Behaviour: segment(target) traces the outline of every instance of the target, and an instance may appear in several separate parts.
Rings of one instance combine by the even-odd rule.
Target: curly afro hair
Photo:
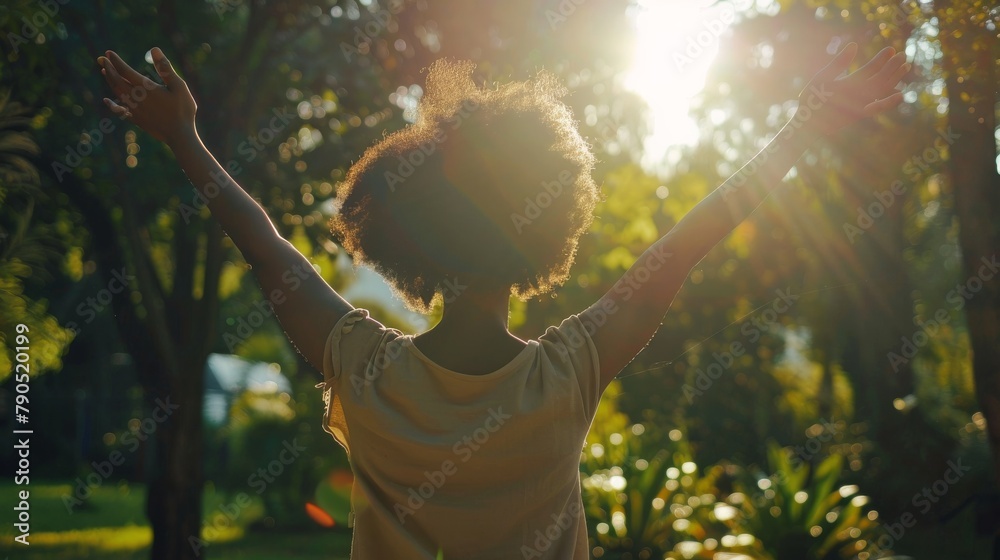
[[[567,280],[581,234],[589,227],[600,191],[591,176],[595,157],[578,130],[569,108],[560,99],[566,92],[553,76],[543,72],[534,78],[490,88],[478,87],[473,80],[474,63],[439,61],[429,67],[425,94],[420,103],[417,123],[386,136],[368,149],[349,171],[338,192],[339,211],[329,223],[334,237],[356,261],[368,264],[388,279],[410,309],[429,311],[436,297],[450,295],[448,286],[467,285],[480,290],[508,290],[523,299],[548,292]]]

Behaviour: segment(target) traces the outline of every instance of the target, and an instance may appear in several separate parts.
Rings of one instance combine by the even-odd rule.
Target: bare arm
[[[271,304],[288,337],[303,356],[317,369],[322,368],[326,337],[339,319],[353,308],[316,273],[307,259],[279,234],[265,212],[222,167],[201,141],[195,125],[196,105],[185,82],[178,76],[160,50],[153,49],[154,64],[165,85],[159,85],[131,68],[113,51],[99,59],[103,74],[120,101],[104,100],[116,114],[125,115],[156,138],[168,144],[188,178],[206,200],[209,208],[251,266],[266,298]],[[134,93],[138,88],[145,90],[141,98]]]
[[[895,86],[908,69],[903,55],[894,55],[891,49],[884,49],[864,67],[845,77],[837,78],[850,64],[857,51],[853,43],[843,50],[828,66],[818,73],[800,97],[798,111],[769,144],[739,171],[699,203],[668,233],[652,245],[605,295],[582,314],[584,320],[595,326],[593,338],[600,357],[602,387],[606,386],[648,342],[660,325],[663,317],[692,268],[720,241],[753,212],[784,177],[809,146],[819,137],[830,134],[852,122],[896,106],[901,100],[901,94],[894,92]]]

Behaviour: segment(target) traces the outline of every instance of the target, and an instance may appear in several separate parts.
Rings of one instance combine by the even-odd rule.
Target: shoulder
[[[588,424],[592,419],[603,391],[600,378],[598,350],[592,338],[594,326],[577,314],[566,318],[557,326],[550,326],[539,339],[542,350],[548,359],[576,380],[579,390],[586,419]]]
[[[327,380],[340,378],[344,372],[364,367],[373,360],[380,349],[393,340],[403,337],[403,333],[399,330],[387,327],[371,317],[367,309],[355,308],[340,318],[328,335],[324,355],[323,372]]]
[[[581,353],[589,354],[593,348],[596,353],[591,337],[591,333],[586,324],[579,315],[571,315],[565,319],[558,325],[548,327],[543,335],[538,339],[543,349],[549,352],[554,352],[565,358]]]

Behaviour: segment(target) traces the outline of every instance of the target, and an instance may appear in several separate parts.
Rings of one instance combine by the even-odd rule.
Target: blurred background
[[[810,77],[851,40],[860,44],[859,61],[890,45],[913,63],[901,107],[818,144],[796,165],[779,191],[694,269],[653,342],[608,390],[580,463],[593,558],[749,559],[997,558],[993,542],[1000,528],[1000,276],[995,276],[1000,240],[997,110],[1000,7],[983,0],[717,0],[335,0],[83,1],[9,0],[0,9],[0,209],[0,436],[4,473],[17,470],[13,429],[32,428],[30,487],[1,480],[0,547],[12,558],[348,558],[351,531],[346,527],[351,474],[344,452],[322,428],[321,377],[290,348],[238,253],[212,219],[165,147],[109,113],[100,101],[108,92],[94,60],[109,48],[152,76],[148,48],[161,46],[197,96],[202,139],[333,287],[387,325],[418,333],[437,319],[407,312],[375,273],[352,265],[325,229],[337,183],[368,144],[414,120],[427,64],[441,57],[472,59],[483,84],[523,78],[545,68],[563,80],[579,125],[601,159],[596,174],[605,195],[568,283],[554,296],[513,304],[511,326],[521,337],[533,337],[599,298],[644,249],[765,145],[795,111],[794,99]],[[31,547],[14,542],[14,496],[30,488]],[[17,423],[14,363],[30,364],[30,422]],[[27,325],[31,356],[18,358],[18,324]]]

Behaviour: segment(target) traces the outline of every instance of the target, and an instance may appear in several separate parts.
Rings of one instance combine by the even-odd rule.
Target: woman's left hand
[[[816,74],[799,96],[799,107],[795,118],[816,135],[827,136],[853,123],[893,108],[902,101],[902,93],[896,90],[897,84],[910,69],[904,53],[897,53],[890,47],[883,49],[866,64],[856,71],[842,76],[856,56],[858,49],[857,43],[850,43],[824,68]]]

